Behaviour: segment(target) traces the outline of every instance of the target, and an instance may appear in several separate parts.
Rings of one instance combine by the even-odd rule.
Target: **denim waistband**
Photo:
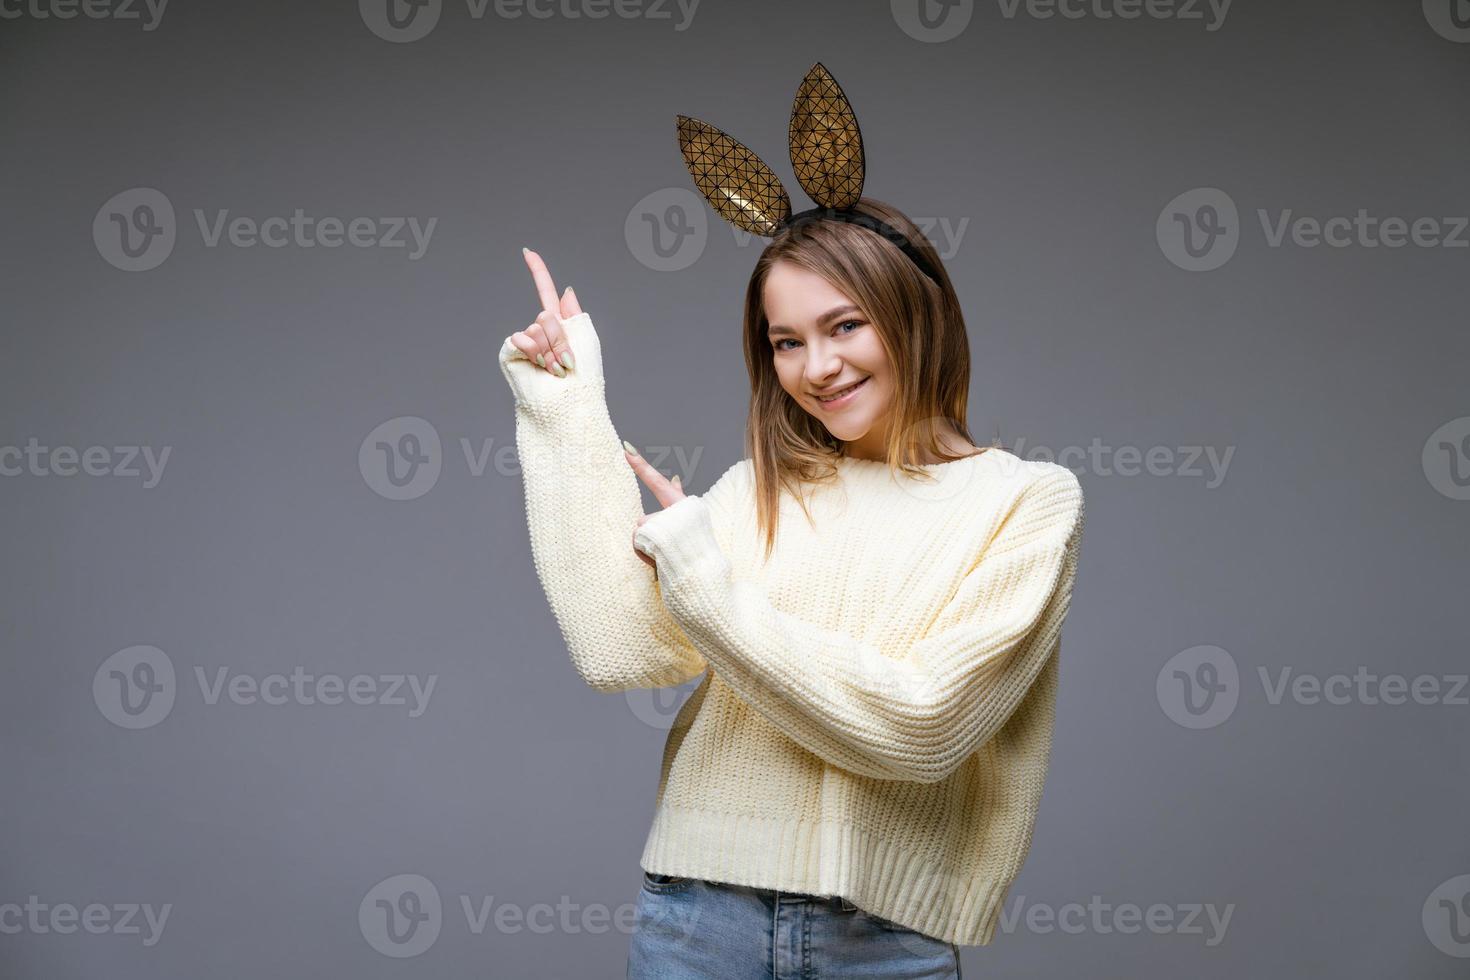
[[[763,897],[779,904],[789,904],[810,903],[829,906],[834,909],[846,912],[857,910],[857,906],[841,895],[827,896],[796,892],[783,891],[723,882],[709,882],[719,887],[743,890]]]

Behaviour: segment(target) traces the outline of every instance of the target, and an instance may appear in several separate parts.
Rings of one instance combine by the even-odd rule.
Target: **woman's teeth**
[[[849,394],[866,382],[867,378],[865,378],[860,381],[853,384],[830,396],[824,397],[818,395],[818,400],[824,403],[831,402],[842,398]]]

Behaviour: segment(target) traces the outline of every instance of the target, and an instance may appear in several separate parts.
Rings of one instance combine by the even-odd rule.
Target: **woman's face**
[[[885,459],[886,419],[894,389],[891,368],[876,327],[852,300],[816,274],[783,260],[772,265],[763,287],[763,302],[768,322],[772,361],[781,387],[836,438],[846,443],[849,455],[872,459]],[[833,402],[823,402],[819,395],[832,394],[856,384],[855,388]]]

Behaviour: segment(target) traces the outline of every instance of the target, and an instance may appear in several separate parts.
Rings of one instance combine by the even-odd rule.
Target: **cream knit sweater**
[[[563,321],[577,367],[562,379],[538,367],[505,339],[498,360],[515,396],[516,431],[535,568],[578,674],[599,692],[678,685],[710,669],[678,714],[666,741],[653,821],[640,863],[646,871],[822,895],[842,895],[860,908],[945,941],[971,946],[990,943],[1004,898],[1026,856],[1049,762],[1062,626],[1068,610],[1083,524],[1083,494],[1071,470],[998,450],[925,468],[937,482],[890,476],[882,462],[842,457],[839,486],[821,488],[810,501],[816,527],[784,493],[777,542],[769,564],[762,561],[749,459],[731,466],[710,488],[653,514],[636,533],[637,548],[657,560],[658,576],[633,553],[634,527],[643,510],[639,482],[627,463],[606,407],[600,343],[586,313]]]

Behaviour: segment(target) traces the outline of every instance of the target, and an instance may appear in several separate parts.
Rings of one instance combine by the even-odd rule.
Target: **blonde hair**
[[[746,291],[743,338],[751,391],[745,438],[746,453],[753,462],[758,527],[764,532],[766,557],[774,546],[781,489],[792,493],[811,522],[802,490],[835,481],[842,444],[783,389],[775,372],[763,301],[763,287],[774,262],[786,261],[820,276],[862,308],[877,331],[895,377],[895,395],[889,413],[887,456],[890,475],[900,471],[912,477],[931,477],[916,466],[921,452],[945,462],[965,457],[948,453],[937,436],[950,425],[972,443],[966,420],[970,368],[969,347],[961,309],[949,278],[929,239],[900,211],[880,201],[863,196],[853,209],[881,219],[909,239],[936,271],[938,283],[926,277],[896,245],[868,229],[844,222],[822,220],[784,229],[762,250]]]

